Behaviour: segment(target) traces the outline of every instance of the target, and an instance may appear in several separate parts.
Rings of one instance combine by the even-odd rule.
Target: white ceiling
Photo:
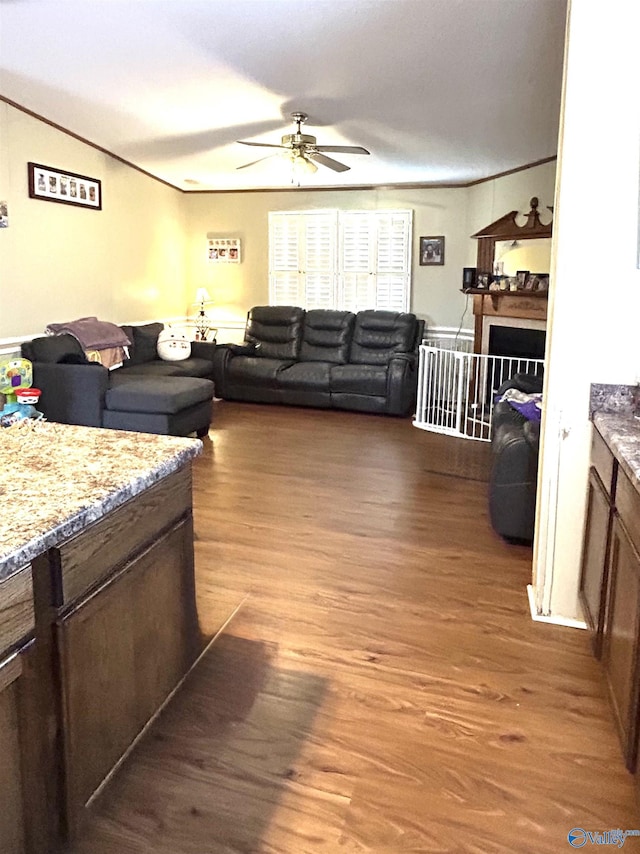
[[[237,167],[271,151],[236,144],[239,139],[279,143],[282,134],[294,131],[289,114],[297,109],[310,115],[302,131],[316,136],[319,144],[363,145],[372,156],[330,155],[352,167],[340,175],[323,167],[303,182],[309,186],[471,182],[553,156],[557,150],[566,0],[125,0],[0,0],[0,94],[184,190],[290,187],[290,175],[278,157],[238,171]]]

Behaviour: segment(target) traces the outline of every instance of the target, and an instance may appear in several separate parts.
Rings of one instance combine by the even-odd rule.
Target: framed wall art
[[[100,210],[102,209],[102,203],[101,180],[39,164],[28,162],[29,197],[38,199]]]
[[[210,263],[241,263],[241,242],[239,238],[207,238],[207,258]]]
[[[421,236],[419,250],[419,262],[421,266],[444,265],[445,241],[445,236],[437,236],[431,237]]]

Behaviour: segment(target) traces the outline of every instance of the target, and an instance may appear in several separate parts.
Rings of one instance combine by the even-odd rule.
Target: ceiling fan
[[[317,172],[316,162],[336,172],[348,171],[350,167],[332,158],[326,156],[325,152],[370,155],[369,151],[359,146],[335,145],[318,145],[315,136],[301,133],[301,125],[306,122],[308,118],[307,114],[300,112],[294,112],[290,115],[296,125],[296,133],[282,135],[281,144],[275,144],[238,140],[238,142],[245,145],[280,149],[290,157],[293,167],[304,171]],[[271,157],[278,155],[272,154],[236,168],[241,169],[246,168]]]

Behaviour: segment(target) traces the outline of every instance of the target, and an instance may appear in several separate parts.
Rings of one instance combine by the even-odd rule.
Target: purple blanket
[[[86,317],[69,322],[49,324],[46,328],[46,332],[53,335],[68,333],[75,337],[79,342],[84,350],[100,350],[117,347],[128,347],[132,344],[120,327],[112,323],[98,320],[97,317]]]
[[[515,389],[508,389],[499,399],[499,400],[508,402],[511,406],[523,415],[528,420],[541,422],[542,393],[536,393],[528,394]]]

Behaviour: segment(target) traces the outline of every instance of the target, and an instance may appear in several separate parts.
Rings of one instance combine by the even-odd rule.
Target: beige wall
[[[0,230],[0,286],[3,308],[0,314],[0,341],[42,333],[46,324],[92,314],[118,323],[184,315],[186,309],[185,270],[185,216],[182,193],[164,185],[7,104],[0,101],[0,198],[8,201],[10,226]],[[28,197],[27,162],[32,161],[101,179],[104,210],[98,211],[32,199]]]
[[[303,188],[275,193],[184,194],[150,178],[98,150],[0,101],[0,198],[8,200],[10,228],[0,230],[0,290],[11,308],[0,313],[0,343],[43,332],[46,324],[91,314],[120,323],[179,317],[194,310],[191,304],[197,288],[205,285],[216,302],[210,312],[219,326],[242,327],[248,308],[268,301],[268,211],[324,208],[375,210],[400,208],[414,211],[413,309],[432,327],[472,329],[471,308],[460,291],[462,267],[475,265],[476,245],[470,234],[512,209],[526,209],[530,196],[539,195],[543,205],[551,202],[555,164],[538,167],[467,189],[400,189],[310,192]],[[103,211],[97,211],[28,198],[27,161],[33,161],[97,178],[103,182]],[[206,263],[206,236],[228,235],[242,238],[242,265],[212,265]],[[417,247],[420,235],[443,235],[447,238],[444,267],[419,267]]]
[[[332,208],[356,210],[411,209],[414,213],[413,282],[412,310],[425,319],[428,325],[458,329],[461,319],[465,329],[473,328],[471,309],[460,290],[463,266],[475,266],[476,244],[470,235],[511,210],[527,210],[532,195],[539,196],[541,205],[553,205],[555,163],[549,163],[467,189],[402,189],[347,191],[307,191],[303,188],[277,193],[258,192],[254,193],[190,194],[186,197],[188,240],[187,287],[194,296],[198,287],[205,286],[215,302],[210,311],[215,324],[228,330],[243,325],[249,307],[268,302],[268,211]],[[229,236],[241,238],[243,262],[239,265],[206,264],[206,236]],[[421,235],[445,235],[445,266],[421,267],[418,262],[418,242]]]
[[[574,1],[570,6],[554,239],[555,269],[552,257],[551,325],[546,382],[546,413],[544,418],[535,561],[536,600],[541,613],[562,618],[580,617],[577,599],[591,428],[588,418],[589,388],[592,382],[631,384],[640,376],[640,272],[638,268],[638,234],[640,115],[629,95],[629,82],[640,80],[640,54],[636,44],[640,23],[640,8],[623,0],[613,0],[604,16],[600,5]],[[598,59],[594,62],[593,45],[597,45]],[[592,105],[598,104],[597,117]]]

